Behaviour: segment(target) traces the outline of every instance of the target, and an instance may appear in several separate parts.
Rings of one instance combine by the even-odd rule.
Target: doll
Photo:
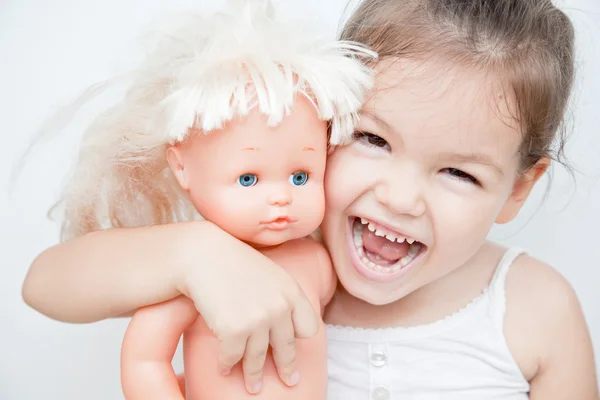
[[[340,144],[351,137],[358,110],[371,83],[371,73],[363,62],[377,55],[355,43],[322,41],[306,35],[307,27],[276,22],[269,1],[237,1],[230,11],[206,16],[191,14],[173,24],[150,57],[123,106],[115,108],[82,142],[89,153],[95,145],[107,150],[113,158],[106,161],[112,169],[97,173],[98,197],[74,206],[87,217],[71,228],[76,234],[101,226],[100,212],[111,227],[178,221],[196,213],[241,240],[261,250],[295,277],[317,310],[322,310],[333,294],[335,279],[329,259],[321,244],[308,237],[320,225],[324,211],[323,179],[328,146]],[[239,364],[225,377],[217,369],[218,342],[188,298],[180,297],[167,302],[142,308],[135,313],[124,337],[121,362],[123,391],[128,400],[183,399],[170,362],[182,334],[184,349],[185,396],[191,400],[260,398],[267,399],[325,399],[327,382],[325,337],[322,319],[317,336],[298,341],[296,362],[303,379],[295,388],[282,384],[269,354],[265,363],[264,389],[257,397],[246,393]]]
[[[323,177],[328,146],[341,144],[351,138],[358,111],[373,81],[368,64],[377,54],[356,43],[336,41],[328,42],[309,36],[310,25],[277,22],[269,0],[232,0],[230,11],[209,15],[187,12],[168,21],[156,31],[147,54],[135,70],[93,87],[65,111],[74,112],[114,84],[129,83],[122,99],[94,119],[81,138],[78,157],[53,212],[62,211],[61,241],[102,229],[147,226],[205,218],[244,242],[256,247],[285,268],[295,277],[318,311],[324,306],[332,292],[334,280],[329,260],[322,246],[307,236],[318,229],[324,210]],[[171,366],[172,355],[183,333],[186,397],[191,400],[249,398],[238,365],[225,377],[217,369],[218,342],[186,297],[140,309],[132,319],[124,338],[121,361],[123,390],[127,399],[184,399]],[[297,364],[303,380],[291,389],[280,381],[269,355],[265,364],[264,389],[258,397],[273,399],[325,399],[326,371],[325,336],[322,327],[316,337],[297,343]],[[52,121],[43,131],[62,129]],[[157,369],[146,369],[149,360]],[[172,322],[164,324],[163,316]]]

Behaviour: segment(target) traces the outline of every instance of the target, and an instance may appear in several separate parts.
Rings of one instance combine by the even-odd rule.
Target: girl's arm
[[[546,352],[541,355],[538,373],[531,382],[530,400],[568,400],[573,399],[598,400],[598,384],[591,340],[585,320],[577,298],[573,290],[565,282],[562,287],[558,286],[553,294],[554,299],[546,303],[546,311],[551,317],[541,326],[540,334],[546,335],[540,339],[545,343]]]
[[[182,294],[192,299],[199,312],[221,342],[220,363],[224,370],[231,369],[246,353],[255,354],[262,349],[246,349],[246,344],[253,335],[282,331],[281,336],[291,335],[277,351],[287,355],[288,365],[277,365],[283,378],[287,380],[294,371],[294,335],[301,338],[314,336],[318,329],[316,312],[294,279],[278,265],[254,249],[229,235],[211,223],[204,221],[124,229],[112,229],[94,232],[55,246],[45,251],[34,260],[23,286],[23,297],[27,304],[50,318],[73,323],[91,322],[132,313],[140,307],[168,300]],[[261,371],[263,366],[250,359],[248,370]],[[290,319],[293,323],[294,333],[288,330]],[[247,375],[248,382],[259,378]]]
[[[212,227],[208,224],[188,225],[180,224],[128,229],[114,229],[93,232],[54,246],[44,251],[33,262],[23,284],[23,298],[28,305],[50,318],[69,323],[87,323],[129,314],[142,306],[156,303],[176,297],[179,293],[177,268],[181,270],[186,262],[185,246],[178,243],[186,233],[204,239],[198,244],[205,245],[217,238],[209,233]]]
[[[517,360],[523,360],[523,365],[528,365],[527,369],[531,370],[530,383],[530,400],[568,400],[572,399],[591,400],[598,400],[598,385],[591,339],[580,304],[574,291],[568,282],[557,272],[547,265],[530,257],[524,256],[516,261],[507,278],[507,315],[508,343],[512,350],[516,351]]]

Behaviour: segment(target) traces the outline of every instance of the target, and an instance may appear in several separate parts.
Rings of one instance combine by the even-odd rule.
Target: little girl
[[[353,143],[335,149],[329,157],[326,176],[327,205],[322,234],[341,284],[326,311],[329,361],[329,399],[598,399],[598,390],[589,333],[573,289],[553,269],[516,248],[506,249],[485,240],[494,223],[507,223],[516,216],[536,182],[548,169],[554,142],[562,140],[560,128],[573,80],[573,28],[567,17],[547,0],[365,0],[346,24],[340,39],[358,41],[378,52],[375,89],[365,105]],[[298,337],[310,335],[311,317],[294,314],[306,298],[287,274],[260,254],[204,221],[172,225],[99,231],[62,243],[42,253],[33,263],[22,291],[28,304],[52,318],[73,322],[88,322],[129,314],[136,308],[184,295],[191,298],[204,318],[218,328],[215,334],[223,339],[222,362],[225,368],[241,359],[248,336],[293,322]],[[291,332],[287,362],[280,366],[285,377],[294,372]],[[246,380],[260,381],[261,363],[248,364]]]

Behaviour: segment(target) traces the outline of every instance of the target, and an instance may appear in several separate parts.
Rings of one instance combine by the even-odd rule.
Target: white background
[[[7,197],[9,172],[43,120],[55,108],[69,101],[88,85],[111,76],[127,63],[128,56],[145,24],[166,11],[185,6],[213,7],[223,1],[105,0],[99,2],[75,0],[0,0],[0,360],[0,400],[102,400],[122,398],[119,383],[119,351],[126,320],[113,320],[87,325],[70,325],[53,321],[25,306],[20,296],[21,285],[30,263],[37,254],[57,241],[58,226],[44,216],[53,201],[72,158],[77,133],[85,122],[85,114],[60,138],[49,143],[34,155],[33,162],[27,166],[11,198]],[[600,120],[600,5],[597,0],[565,0],[564,7],[575,23],[578,35],[578,68],[579,78],[573,103],[572,136],[567,153],[578,172],[575,182],[561,169],[556,169],[548,197],[544,199],[546,180],[537,190],[517,222],[493,231],[492,238],[507,244],[516,244],[528,248],[532,254],[552,264],[567,277],[579,295],[596,348],[600,350],[600,313],[598,288],[600,284]],[[313,14],[325,23],[329,34],[334,35],[346,0],[303,0],[286,2],[287,11]]]

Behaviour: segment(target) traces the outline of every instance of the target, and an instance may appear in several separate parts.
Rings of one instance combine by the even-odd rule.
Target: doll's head
[[[291,114],[274,127],[267,126],[267,117],[254,108],[248,115],[226,123],[223,128],[208,135],[193,131],[187,139],[167,149],[169,164],[182,188],[188,193],[190,201],[200,214],[234,236],[256,247],[276,245],[288,240],[307,236],[320,225],[324,212],[324,177],[327,152],[327,124],[318,118],[317,110],[305,97],[299,96],[295,101]]]
[[[272,244],[308,234],[318,226],[323,213],[323,176],[327,145],[337,145],[351,138],[359,109],[372,80],[371,71],[365,64],[376,57],[375,53],[353,42],[329,41],[309,36],[313,31],[303,24],[278,22],[268,0],[236,0],[228,12],[207,15],[187,13],[162,28],[155,45],[133,75],[133,81],[123,101],[105,112],[90,126],[83,137],[79,158],[61,200],[65,207],[62,239],[66,239],[101,228],[142,226],[192,219],[200,215],[228,229],[236,228],[243,239],[256,244]],[[249,218],[271,227],[264,238],[242,224]],[[259,208],[270,202],[291,204]],[[301,221],[283,223],[285,217]],[[249,173],[259,177],[256,184]]]

